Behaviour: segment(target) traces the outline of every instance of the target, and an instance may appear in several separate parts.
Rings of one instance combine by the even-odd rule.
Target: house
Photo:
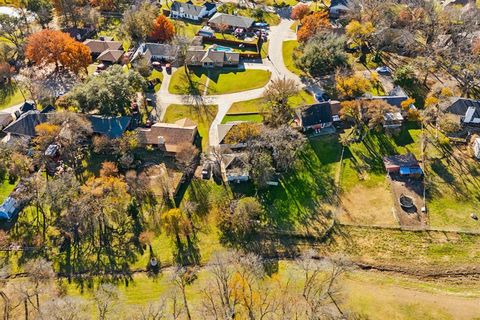
[[[346,14],[351,10],[350,5],[350,0],[331,0],[329,10],[329,14],[331,18],[336,19],[341,17]]]
[[[324,129],[332,127],[334,121],[339,121],[340,119],[338,114],[340,109],[340,101],[327,101],[298,108],[295,111],[295,120],[296,124],[304,130],[314,130],[318,132]]]
[[[192,144],[195,142],[197,135],[197,125],[191,119],[184,118],[172,123],[155,123],[149,128],[137,128],[138,137],[141,144],[155,146],[169,154],[173,155],[179,151],[184,144]]]
[[[211,27],[207,26],[203,26],[202,29],[197,32],[197,35],[203,37],[210,38],[214,38],[215,36],[215,32]]]
[[[403,124],[404,118],[401,113],[402,112],[387,112],[389,113],[385,113],[383,117],[384,119],[383,123],[383,127],[387,129],[400,128]]]
[[[119,57],[116,61],[112,58],[118,55],[121,50],[123,56],[123,44],[119,41],[114,41],[102,39],[88,39],[83,43],[89,48],[92,55],[92,59],[98,59],[100,56],[106,63],[116,63],[121,58]]]
[[[127,116],[109,117],[105,116],[93,115],[88,115],[87,119],[91,124],[93,133],[106,136],[111,139],[120,138],[130,126],[131,121],[133,117]]]
[[[423,172],[415,156],[411,152],[403,155],[399,155],[387,156],[383,157],[383,160],[386,171],[390,174],[399,174],[402,176],[410,176],[415,177],[423,175]]]
[[[91,38],[96,34],[95,28],[91,27],[85,27],[81,28],[77,27],[72,27],[68,28],[62,29],[62,32],[69,34],[69,36],[80,42],[84,42],[86,39]]]
[[[17,119],[11,123],[5,128],[4,127],[3,132],[7,134],[2,140],[2,142],[7,143],[11,143],[19,139],[28,140],[37,135],[36,134],[35,127],[40,124],[46,122],[48,119],[48,113],[42,113],[37,110],[30,110],[23,114]]]
[[[221,169],[222,177],[225,182],[234,182],[238,183],[247,181],[250,179],[249,172],[248,155],[245,153],[233,153],[231,154],[224,154],[221,163]]]
[[[14,119],[13,115],[9,113],[0,113],[0,129],[2,129],[8,126]]]
[[[6,222],[10,222],[16,218],[19,213],[28,203],[31,200],[32,196],[27,192],[26,187],[23,182],[19,182],[17,185],[7,198],[3,202],[0,206],[0,222],[4,223]]]
[[[406,113],[403,109],[402,104],[409,98],[401,87],[397,86],[387,95],[383,96],[367,96],[363,99],[370,100],[382,100],[391,106],[396,108],[398,111],[386,113],[384,116],[384,120],[383,127],[392,129],[393,128],[398,128],[402,126],[404,121],[404,117]],[[407,107],[414,109],[416,108],[413,104]]]
[[[186,54],[185,61],[188,66],[201,66],[206,68],[223,67],[229,67],[238,66],[240,59],[240,55],[238,52],[234,52],[216,51],[215,44],[207,50],[204,50],[199,47],[190,47]]]
[[[19,205],[17,201],[13,198],[8,196],[0,206],[0,221],[4,221],[5,220],[9,221],[17,215],[20,210],[19,209]]]
[[[122,50],[106,50],[100,54],[97,59],[100,62],[106,65],[109,65],[119,63],[123,63],[124,51]]]
[[[132,61],[140,57],[144,57],[150,62],[158,61],[159,62],[167,62],[171,63],[177,61],[179,51],[179,47],[175,45],[168,44],[148,43],[142,43],[132,57]]]
[[[480,138],[476,137],[474,141],[472,146],[473,152],[475,157],[480,160]]]
[[[174,1],[170,8],[170,17],[174,19],[186,19],[195,21],[199,21],[205,17],[213,15],[216,11],[216,6],[214,3],[208,2],[205,3],[201,6],[194,5],[191,1],[185,2]]]
[[[480,100],[468,99],[459,97],[455,97],[450,99],[446,104],[445,102],[441,108],[444,113],[452,118],[459,123],[465,126],[480,126]]]
[[[250,29],[254,22],[253,18],[241,16],[222,13],[217,12],[210,18],[209,23],[214,29],[218,29],[219,26],[225,25],[232,29],[240,28],[243,29]]]

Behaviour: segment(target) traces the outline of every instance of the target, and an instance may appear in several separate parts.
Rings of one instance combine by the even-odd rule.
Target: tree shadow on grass
[[[324,219],[319,219],[323,213],[321,208],[325,204],[335,202],[335,194],[334,175],[329,166],[323,166],[312,148],[308,148],[307,150],[299,154],[297,163],[293,171],[284,175],[280,182],[279,186],[270,188],[259,193],[260,198],[266,209],[268,222],[274,227],[286,230],[292,230],[299,225],[308,227],[313,219],[319,223]]]
[[[15,94],[17,87],[14,83],[5,83],[7,84],[2,84],[0,87],[0,105],[3,105],[8,103],[13,95]]]
[[[405,147],[415,142],[411,135],[410,130],[419,130],[421,127],[419,123],[417,122],[408,121],[402,128],[399,134],[394,136],[393,138],[397,146]]]

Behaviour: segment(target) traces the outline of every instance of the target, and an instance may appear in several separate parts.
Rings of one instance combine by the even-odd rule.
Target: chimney
[[[158,145],[161,146],[165,145],[165,140],[163,136],[158,136]]]

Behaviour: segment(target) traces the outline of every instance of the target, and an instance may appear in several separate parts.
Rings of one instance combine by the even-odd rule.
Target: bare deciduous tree
[[[99,319],[103,320],[107,319],[108,314],[112,313],[115,309],[119,298],[119,292],[117,287],[112,284],[106,283],[100,285],[95,292],[94,297],[94,301],[99,314]]]

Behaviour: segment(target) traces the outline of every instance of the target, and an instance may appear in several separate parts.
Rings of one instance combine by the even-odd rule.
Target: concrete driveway
[[[216,116],[212,123],[209,133],[209,145],[214,147],[219,145],[217,128],[233,103],[243,101],[259,98],[263,95],[264,88],[251,90],[228,94],[203,96],[196,96],[196,97],[172,94],[168,90],[172,75],[168,75],[164,70],[164,78],[160,89],[156,94],[157,113],[159,116],[159,120],[163,120],[167,109],[170,104],[192,104],[193,100],[201,103],[207,105],[213,104],[218,105],[218,111]],[[288,70],[285,65],[283,59],[282,49],[284,40],[296,40],[296,34],[290,29],[294,21],[287,18],[282,18],[279,25],[271,27],[269,39],[269,56],[260,63],[250,62],[245,62],[243,66],[247,69],[259,69],[272,71],[272,79],[281,78],[286,78],[294,80],[301,89],[307,87],[314,92],[321,92],[321,88],[306,82],[297,75]],[[289,14],[284,13],[280,16],[288,16]]]

